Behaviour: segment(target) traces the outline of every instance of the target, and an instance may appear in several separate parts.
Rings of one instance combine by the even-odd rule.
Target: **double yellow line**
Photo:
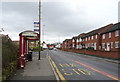
[[[60,80],[63,82],[68,82],[66,80],[61,73],[54,62],[49,55],[48,57],[55,70],[58,75]]]

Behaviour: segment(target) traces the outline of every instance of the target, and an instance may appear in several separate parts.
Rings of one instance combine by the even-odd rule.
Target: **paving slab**
[[[17,70],[16,74],[10,79],[13,80],[56,80],[55,76],[50,64],[49,60],[48,60],[46,51],[41,51],[40,55],[41,59],[39,61],[38,58],[38,52],[33,52],[33,56],[32,54],[33,58],[33,60],[26,63],[26,67],[23,69],[21,69]]]

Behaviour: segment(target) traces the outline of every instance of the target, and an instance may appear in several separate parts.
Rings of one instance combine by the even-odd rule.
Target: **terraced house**
[[[76,49],[76,48],[77,36],[76,36],[72,38],[72,49]]]
[[[74,37],[70,40],[72,40],[72,49],[74,50],[70,50],[66,48],[64,48],[64,50],[67,49],[66,51],[70,51],[74,52],[87,54],[99,56],[110,58],[116,58],[114,59],[118,58],[116,59],[120,58],[119,54],[120,56],[120,22],[115,24],[110,24],[99,28],[94,30],[87,33],[83,33],[78,35],[79,36]]]
[[[85,33],[81,33],[83,34],[79,34],[77,37],[76,45],[76,49],[83,49],[84,48],[83,45],[84,47],[83,40],[83,36],[85,36]]]
[[[101,50],[104,51],[109,52],[108,56],[109,54],[110,56],[113,55],[117,57],[118,56],[120,55],[120,22],[119,23],[115,24],[105,31],[101,33],[102,38],[101,41],[102,46]],[[119,55],[118,55],[118,54],[119,54]]]
[[[100,50],[101,48],[101,37],[100,33],[106,30],[112,26],[114,24],[109,24],[109,25],[99,28],[95,30],[89,32],[84,35],[82,39],[84,40],[82,40],[84,45],[83,48],[84,46],[87,50],[87,48],[95,50]]]

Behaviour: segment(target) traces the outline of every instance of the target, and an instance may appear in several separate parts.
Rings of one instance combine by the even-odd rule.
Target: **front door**
[[[107,51],[110,51],[110,43],[107,43]]]
[[[94,50],[96,50],[96,43],[94,43]]]

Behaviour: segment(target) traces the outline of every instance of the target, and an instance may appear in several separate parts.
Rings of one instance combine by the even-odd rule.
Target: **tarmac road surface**
[[[61,73],[66,80],[86,80],[86,81],[90,80],[94,80],[96,82],[100,80],[100,82],[108,82],[106,81],[111,82],[118,82],[118,76],[120,79],[119,73],[118,75],[119,69],[118,70],[119,66],[117,63],[115,63],[109,62],[102,59],[96,58],[97,57],[92,57],[81,54],[74,53],[70,52],[67,52],[59,50],[50,50],[46,51],[51,58],[54,62]]]

